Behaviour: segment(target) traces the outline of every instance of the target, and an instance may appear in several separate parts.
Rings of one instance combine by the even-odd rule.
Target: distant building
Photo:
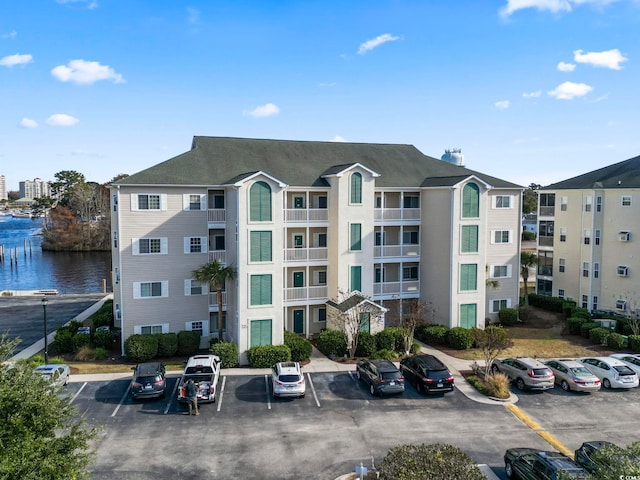
[[[36,178],[33,181],[27,180],[19,182],[19,195],[21,199],[34,199],[44,197],[51,197],[51,190],[49,182]]]
[[[531,232],[537,235],[537,214],[533,213],[534,214],[524,214],[522,221],[522,227],[523,231]]]
[[[640,306],[640,214],[640,156],[584,174],[539,189],[537,253],[539,260],[537,275],[537,293],[547,295],[573,299],[580,307],[592,310],[610,310],[627,315]]]
[[[5,177],[4,175],[0,175],[0,201],[4,200],[8,200],[8,193],[6,187],[6,182]]]

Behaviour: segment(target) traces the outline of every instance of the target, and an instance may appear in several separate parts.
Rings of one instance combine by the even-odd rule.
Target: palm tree
[[[528,298],[528,284],[529,270],[531,266],[537,265],[538,261],[538,257],[535,253],[526,251],[521,252],[520,266],[520,270],[521,276],[523,280],[524,286],[524,292],[525,306],[528,306],[529,303]]]
[[[222,294],[223,288],[227,280],[234,280],[236,276],[236,270],[231,266],[223,266],[218,260],[214,259],[192,272],[193,277],[196,281],[207,284],[211,290],[215,290],[217,293],[218,315],[218,340],[222,341],[223,326],[222,317],[223,309],[222,311],[223,299]]]

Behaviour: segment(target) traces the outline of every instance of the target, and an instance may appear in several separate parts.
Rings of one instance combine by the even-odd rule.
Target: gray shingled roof
[[[599,169],[559,182],[550,185],[542,188],[542,190],[567,189],[583,189],[606,188],[640,188],[640,156],[632,158],[600,169]]]
[[[116,182],[122,185],[201,185],[205,186],[228,185],[257,171],[262,171],[292,186],[327,186],[328,182],[320,176],[329,172],[334,173],[342,167],[347,168],[356,162],[382,175],[376,179],[376,187],[419,187],[429,178],[429,186],[449,186],[451,179],[474,174],[494,187],[511,188],[523,188],[518,185],[492,177],[424,155],[411,145],[278,140],[195,136],[191,150]]]

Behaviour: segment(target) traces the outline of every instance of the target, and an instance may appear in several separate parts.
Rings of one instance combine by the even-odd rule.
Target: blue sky
[[[533,182],[545,185],[640,155],[640,0],[390,0],[254,1],[0,0],[0,173],[5,175],[8,189],[16,190],[20,181],[38,177],[49,181],[57,171],[78,170],[90,181],[105,182],[120,173],[132,174],[189,150],[193,135],[332,141],[412,144],[427,155],[440,158],[446,149],[462,148],[467,167],[526,186]]]

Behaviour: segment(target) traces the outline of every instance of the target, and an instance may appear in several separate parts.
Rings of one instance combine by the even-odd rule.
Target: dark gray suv
[[[374,360],[364,359],[357,363],[356,374],[357,378],[368,384],[371,395],[399,394],[404,392],[404,379],[400,371],[391,361],[382,359]]]
[[[135,400],[142,398],[164,397],[166,389],[165,366],[162,362],[151,362],[149,363],[142,363],[131,368],[134,372],[130,388],[132,397]]]

